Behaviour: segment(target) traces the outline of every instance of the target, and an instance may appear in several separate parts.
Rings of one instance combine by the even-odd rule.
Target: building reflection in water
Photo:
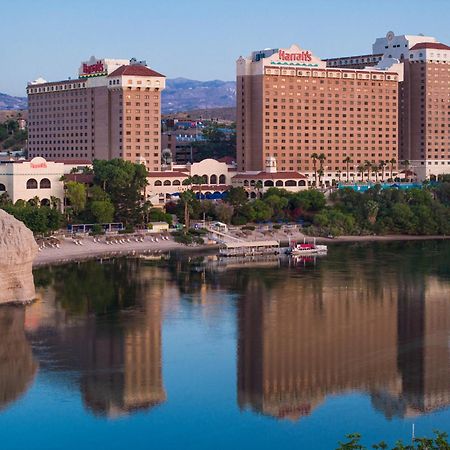
[[[287,274],[284,282],[270,288],[260,282],[248,283],[243,292],[238,308],[238,403],[240,407],[278,418],[298,419],[311,413],[328,395],[361,390],[371,395],[373,405],[388,418],[427,412],[450,405],[450,364],[448,342],[450,327],[449,285],[434,278],[402,281],[397,275],[386,273],[381,279],[356,270],[351,277],[343,278],[328,271],[324,277],[319,273],[294,278]]]
[[[0,308],[0,409],[7,407],[25,393],[35,377],[38,365],[36,361],[33,357],[31,348],[25,336],[24,327],[25,308],[16,306],[8,306],[2,305]]]
[[[139,410],[148,410],[166,401],[162,365],[162,319],[167,311],[176,312],[180,306],[201,305],[203,320],[220,321],[220,312],[228,308],[237,313],[237,397],[240,408],[279,418],[295,420],[310,414],[330,395],[356,391],[369,394],[373,407],[387,417],[404,417],[436,410],[450,405],[450,368],[449,361],[450,305],[448,301],[449,283],[434,273],[425,273],[421,267],[411,274],[411,267],[377,264],[364,253],[349,264],[335,251],[336,255],[300,268],[266,261],[254,263],[227,262],[227,269],[212,258],[172,258],[163,268],[142,261],[116,260],[102,265],[95,262],[63,266],[37,271],[36,278],[41,300],[26,309],[6,307],[0,309],[0,406],[5,406],[24,392],[36,373],[38,360],[41,371],[59,373],[67,381],[67,374],[74,374],[74,388],[80,390],[85,406],[94,414],[113,417]]]
[[[169,293],[160,269],[153,267],[143,267],[139,270],[132,262],[117,261],[109,263],[110,267],[90,265],[78,267],[83,271],[74,278],[78,281],[75,286],[63,275],[64,267],[54,269],[54,280],[47,288],[39,290],[43,299],[27,310],[28,333],[35,349],[43,358],[49,370],[72,370],[79,374],[79,385],[85,405],[96,414],[114,417],[138,410],[149,409],[164,402],[166,398],[162,374],[162,349],[161,338],[162,304]],[[96,275],[90,275],[88,271],[93,271]]]

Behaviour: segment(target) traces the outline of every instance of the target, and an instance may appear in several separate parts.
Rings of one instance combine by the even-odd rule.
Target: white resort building
[[[41,157],[36,157],[30,160],[12,160],[0,161],[0,195],[6,193],[13,203],[19,200],[30,201],[37,197],[42,205],[50,205],[52,198],[57,199],[60,209],[63,209],[64,189],[64,184],[61,177],[70,173],[75,168],[80,169],[91,166],[90,161],[78,160],[67,160],[63,162],[49,161]]]
[[[272,158],[267,158],[264,171],[255,171],[237,172],[236,162],[231,162],[226,159],[222,160],[206,159],[200,162],[183,165],[167,165],[163,171],[153,172],[148,172],[148,185],[146,189],[146,197],[156,206],[162,206],[170,200],[176,200],[181,192],[192,188],[202,198],[220,199],[222,194],[231,187],[243,187],[246,191],[249,198],[256,198],[260,196],[271,187],[283,188],[291,192],[307,189],[312,183],[307,176],[295,171],[277,172],[276,161]],[[188,185],[186,180],[194,177],[200,177],[204,180],[202,184]]]

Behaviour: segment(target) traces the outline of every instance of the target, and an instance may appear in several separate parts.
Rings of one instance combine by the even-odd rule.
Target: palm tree
[[[255,184],[255,188],[257,192],[257,197],[260,198],[261,196],[261,192],[263,188],[263,184],[261,180],[258,180]]]
[[[397,162],[395,158],[393,158],[389,161],[390,167],[390,172],[392,181],[393,179],[393,174],[394,166]]]
[[[321,178],[323,177],[324,173],[324,169],[323,164],[324,166],[324,162],[326,159],[326,157],[324,153],[320,153],[319,157],[318,155],[319,163],[319,171],[321,171],[321,175],[319,175],[319,183],[321,186]]]
[[[385,170],[386,162],[383,160],[379,162],[378,167],[381,172],[382,176],[382,181],[384,181],[385,175]]]
[[[358,172],[361,176],[361,181],[363,181],[363,177],[364,175],[365,169],[364,165],[361,165],[361,164],[357,166],[357,170]]]
[[[407,181],[409,169],[410,169],[410,161],[406,159],[400,162],[400,163],[403,168],[404,168],[405,176],[405,181]]]
[[[324,175],[324,171],[323,168],[319,168],[318,172],[317,172],[318,174],[319,180],[319,184],[321,187],[322,183],[321,180]]]
[[[349,179],[349,166],[351,162],[352,164],[352,161],[350,157],[348,155],[343,161],[346,165],[347,181],[347,182],[351,181]]]
[[[372,172],[375,174],[375,178],[377,184],[378,182],[379,166],[376,164],[372,164],[371,167]]]
[[[190,211],[192,202],[194,199],[194,193],[192,190],[188,190],[181,193],[180,197],[184,204],[185,229],[188,230],[190,227]]]
[[[366,160],[364,163],[364,168],[367,172],[367,181],[370,182],[370,172],[372,167],[372,163],[370,161]]]
[[[318,157],[319,157],[317,153],[313,153],[312,152],[311,157],[313,161],[314,177],[314,184],[316,188],[317,186],[317,161]]]

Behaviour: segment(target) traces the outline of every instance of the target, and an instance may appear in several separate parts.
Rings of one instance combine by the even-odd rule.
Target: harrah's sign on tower
[[[293,53],[287,52],[283,50],[279,50],[278,53],[279,60],[284,61],[301,61],[308,62],[312,61],[312,53],[309,51],[304,51],[296,53]]]
[[[89,75],[102,73],[105,71],[103,62],[102,61],[98,61],[94,64],[89,64],[83,63],[82,70],[84,75]]]

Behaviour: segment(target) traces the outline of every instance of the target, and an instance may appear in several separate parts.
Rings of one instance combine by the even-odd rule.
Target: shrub
[[[282,226],[279,224],[275,224],[274,223],[273,228],[277,230],[281,229]]]
[[[253,231],[257,228],[255,226],[251,225],[246,225],[244,226],[240,229],[245,230]]]
[[[91,233],[89,233],[93,236],[100,235],[106,234],[105,233],[102,227],[98,224],[94,224],[92,227]]]

